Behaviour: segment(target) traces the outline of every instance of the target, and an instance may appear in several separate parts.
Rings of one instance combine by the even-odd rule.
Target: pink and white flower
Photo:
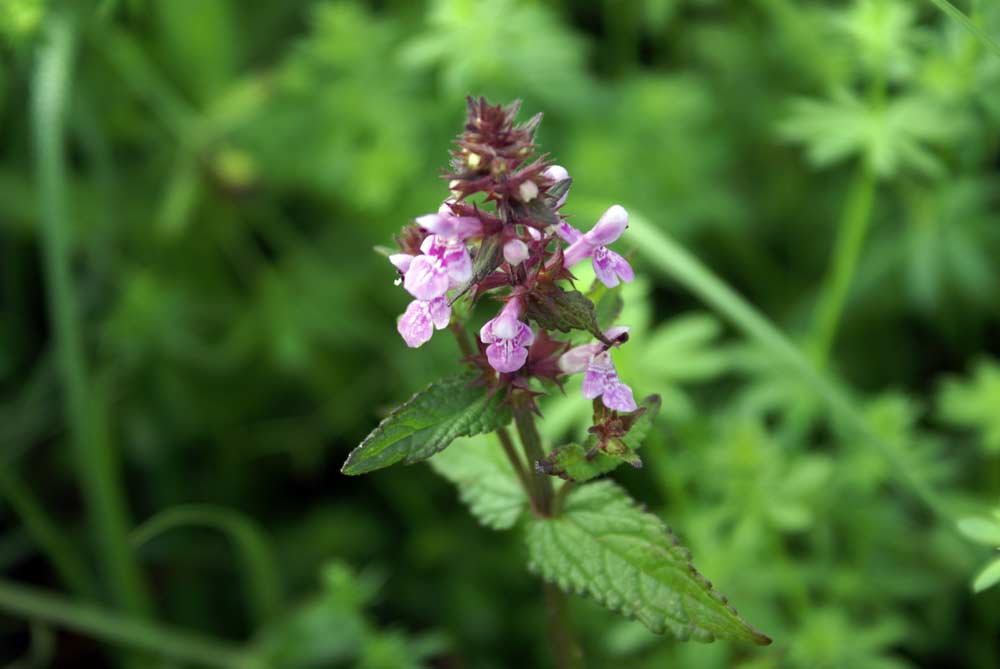
[[[434,329],[443,329],[449,325],[451,313],[451,309],[445,297],[439,297],[432,300],[413,300],[399,319],[397,323],[397,329],[407,345],[412,348],[419,347],[431,339]]]
[[[460,241],[452,241],[430,234],[421,245],[422,255],[414,256],[404,273],[404,287],[408,292],[419,300],[431,300],[445,295],[449,289],[462,285],[472,277],[472,264],[470,255],[464,243]]]
[[[629,282],[634,279],[634,273],[628,262],[622,256],[606,247],[621,236],[628,224],[628,212],[619,205],[613,205],[600,218],[593,228],[586,233],[582,234],[564,222],[557,226],[557,234],[570,243],[564,254],[564,263],[566,267],[571,267],[588,257],[592,259],[593,268],[598,279],[608,287],[617,286],[620,281]]]
[[[486,323],[480,330],[480,340],[487,345],[486,354],[490,365],[497,371],[503,373],[510,373],[522,368],[527,359],[528,349],[534,341],[534,334],[528,325],[520,320],[523,308],[520,298],[514,297],[508,301],[498,316]]]
[[[572,348],[560,357],[559,366],[565,374],[584,373],[582,392],[585,398],[590,399],[601,397],[603,403],[607,408],[623,412],[632,412],[638,408],[633,396],[632,389],[621,381],[611,359],[609,350],[598,341]],[[605,335],[608,339],[616,340],[623,334],[628,332],[629,327],[620,326],[606,330]]]
[[[445,202],[436,213],[422,216],[415,219],[418,225],[431,233],[421,244],[421,255],[413,256],[395,254],[389,259],[404,276],[404,288],[419,300],[432,300],[444,295],[449,289],[457,287],[468,281],[472,274],[471,257],[465,245],[465,240],[482,234],[482,223],[478,218],[456,216]]]
[[[563,166],[557,165],[552,165],[543,171],[543,176],[555,183],[563,181],[569,178],[569,173]],[[561,194],[555,203],[555,207],[557,209],[563,205],[567,198],[568,194],[568,188],[567,191]]]

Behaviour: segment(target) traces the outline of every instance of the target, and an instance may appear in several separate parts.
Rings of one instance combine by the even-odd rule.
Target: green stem
[[[818,368],[822,369],[826,366],[836,335],[852,281],[870,224],[876,189],[876,176],[863,162],[859,167],[849,192],[838,228],[838,233],[830,266],[822,287],[817,305],[815,337],[812,343],[812,355]]]
[[[537,507],[537,501],[533,492],[533,488],[531,480],[515,447],[509,432],[506,427],[502,427],[495,431],[525,493],[529,498],[533,511],[540,516],[542,510]]]
[[[564,594],[555,586],[549,583],[543,583],[544,595],[549,638],[557,669],[577,669],[582,666],[582,652],[575,638],[569,618]],[[529,464],[536,462],[544,457],[544,450],[535,422],[534,415],[529,407],[516,406],[514,412],[515,423]],[[552,517],[556,509],[553,500],[553,489],[551,480],[548,476],[532,471],[531,476],[533,492],[529,492],[535,513],[543,517]]]
[[[954,526],[955,515],[933,489],[913,474],[892,445],[876,432],[850,397],[810,362],[772,323],[676,242],[641,216],[634,213],[630,218],[630,236],[644,253],[648,262],[695,294],[771,354],[776,363],[784,366],[808,385],[827,408],[861,442],[873,445],[884,456],[905,486],[931,510]]]
[[[1000,44],[989,36],[979,25],[967,17],[957,8],[947,0],[931,0],[929,1],[948,16],[959,23],[963,28],[976,37],[994,52],[996,55],[1000,56]]]
[[[14,615],[62,627],[115,644],[155,653],[175,661],[226,669],[242,669],[259,668],[264,666],[248,652],[228,643],[119,615],[102,607],[77,603],[70,599],[35,588],[28,587],[0,579],[0,609]]]
[[[127,513],[117,473],[118,463],[98,413],[101,409],[88,382],[73,278],[70,271],[70,223],[66,200],[66,167],[64,155],[64,120],[72,75],[75,47],[75,26],[71,17],[57,12],[51,15],[48,38],[42,42],[32,88],[33,122],[41,217],[41,236],[48,305],[70,429],[70,438],[93,532],[99,544],[103,570],[112,588],[115,600],[133,612],[149,611],[149,601],[127,541]]]
[[[0,495],[9,503],[32,538],[46,555],[65,586],[79,595],[92,598],[96,595],[93,580],[84,562],[66,536],[48,516],[43,506],[35,497],[31,489],[23,484],[15,472],[11,463],[3,463],[0,467]]]
[[[540,436],[535,425],[534,415],[528,407],[516,407],[514,411],[514,417],[519,436],[529,465],[531,480],[533,484],[534,496],[538,508],[542,515],[547,516],[551,515],[553,492],[551,480],[548,476],[534,471],[534,463],[543,459],[545,455]]]
[[[558,587],[550,583],[544,583],[544,594],[546,606],[546,614],[550,640],[553,646],[553,652],[557,669],[579,669],[583,667],[583,654],[570,626],[565,597]]]

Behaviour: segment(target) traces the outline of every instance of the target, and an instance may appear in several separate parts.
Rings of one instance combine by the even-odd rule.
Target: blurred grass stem
[[[218,667],[226,669],[256,669],[264,666],[250,654],[235,645],[124,616],[97,606],[77,603],[67,598],[38,589],[0,580],[0,611],[64,628],[111,643],[156,654],[172,660],[207,667]]]
[[[834,342],[863,246],[870,227],[876,191],[876,176],[870,167],[863,163],[858,168],[851,186],[839,225],[831,263],[822,287],[817,305],[814,340],[810,349],[816,364],[821,370],[826,366]]]
[[[99,412],[103,410],[87,375],[77,302],[71,270],[70,222],[66,198],[66,165],[64,153],[65,116],[72,78],[76,30],[74,17],[55,10],[49,21],[47,38],[41,42],[32,88],[32,112],[36,171],[40,201],[43,266],[49,313],[69,428],[69,437],[92,531],[98,544],[101,566],[116,602],[131,612],[149,611],[149,601],[127,540],[128,521],[124,497],[117,474],[118,464]]]

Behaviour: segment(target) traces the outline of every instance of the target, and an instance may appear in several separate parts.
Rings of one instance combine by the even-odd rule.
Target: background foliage
[[[592,666],[784,668],[990,667],[999,664],[1000,588],[973,595],[969,585],[1000,537],[986,519],[1000,492],[1000,213],[1000,56],[933,5],[915,0],[759,0],[243,2],[232,0],[110,0],[69,14],[46,0],[5,0],[0,6],[0,436],[0,566],[6,579],[64,591],[75,601],[103,601],[109,609],[77,611],[92,622],[116,607],[122,620],[152,620],[243,644],[282,667],[547,666],[538,582],[526,571],[519,537],[482,528],[462,509],[453,487],[425,464],[346,479],[338,468],[383,412],[455,366],[454,344],[441,335],[417,353],[404,347],[393,326],[406,301],[386,261],[370,252],[413,216],[435,210],[446,191],[438,177],[470,92],[545,113],[540,141],[575,177],[568,210],[584,228],[614,201],[681,242],[778,325],[862,412],[884,449],[858,438],[761,344],[747,339],[667,275],[643,246],[633,257],[642,278],[623,292],[633,340],[616,360],[638,396],[659,391],[665,402],[639,469],[614,475],[673,527],[706,573],[775,644],[767,648],[666,641],[581,599],[572,608]],[[2,659],[27,667],[144,661],[78,632],[59,631],[41,614],[30,627],[17,615],[0,622]],[[40,73],[62,30],[75,34],[65,119],[66,183],[46,173],[46,80]],[[578,437],[589,407],[573,388],[543,404],[549,437]],[[71,305],[52,292],[54,228],[71,255]],[[960,7],[986,35],[1000,35],[1000,4],[976,0]],[[67,369],[60,303],[77,326],[84,365]],[[117,509],[117,482],[100,476],[108,452],[119,459],[127,510]],[[83,411],[66,412],[67,388],[75,382]],[[116,513],[130,542],[114,545]],[[180,654],[188,639],[157,637]],[[65,211],[52,213],[54,192],[65,194]]]

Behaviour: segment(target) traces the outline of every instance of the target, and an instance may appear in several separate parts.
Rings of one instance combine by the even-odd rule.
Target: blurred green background
[[[1000,494],[1000,56],[928,1],[656,0],[388,0],[365,2],[130,0],[91,3],[0,1],[0,545],[0,608],[9,609],[11,581],[62,592],[66,602],[99,602],[101,611],[69,609],[85,620],[145,621],[250,646],[274,667],[549,667],[539,583],[526,571],[520,537],[476,526],[449,485],[424,464],[347,479],[339,465],[387,409],[456,367],[454,343],[440,335],[418,352],[405,348],[394,327],[408,300],[385,259],[370,252],[416,215],[434,211],[448,191],[439,177],[470,93],[545,114],[539,142],[575,179],[566,210],[583,229],[614,202],[678,240],[775,322],[855,402],[893,450],[892,459],[851,435],[769,351],[746,339],[633,247],[639,280],[624,292],[633,338],[618,359],[618,369],[639,395],[660,391],[665,405],[641,470],[615,473],[690,545],[699,567],[774,644],[767,648],[677,643],[574,598],[573,615],[592,667],[883,669],[905,667],[987,668],[1000,665],[1000,588],[973,595],[969,584],[991,553],[954,530],[961,516],[986,517]],[[0,617],[0,659],[16,666],[237,666],[123,650],[104,636],[16,614]],[[554,440],[585,427],[588,406],[571,383],[567,395],[544,402],[546,434]],[[986,34],[1000,35],[1000,4],[976,0],[959,5]],[[917,481],[958,512],[932,514],[906,481]],[[178,650],[190,639],[157,638]]]

